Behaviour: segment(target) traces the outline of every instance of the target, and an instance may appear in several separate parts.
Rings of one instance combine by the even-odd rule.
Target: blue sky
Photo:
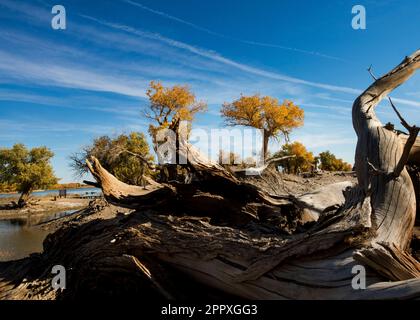
[[[46,145],[54,151],[53,167],[63,182],[76,181],[68,165],[68,156],[90,142],[94,137],[105,134],[113,135],[134,130],[147,132],[148,121],[142,117],[141,111],[147,103],[145,92],[150,80],[161,80],[165,85],[188,84],[200,100],[208,101],[209,111],[198,117],[194,127],[210,128],[224,126],[218,112],[222,103],[237,98],[241,93],[271,95],[281,99],[291,99],[305,110],[305,125],[293,133],[291,139],[303,142],[314,154],[328,149],[349,162],[353,162],[356,138],[351,123],[351,107],[353,99],[373,81],[365,70],[372,64],[374,73],[381,76],[420,46],[420,7],[418,0],[336,1],[191,1],[124,0],[106,1],[28,1],[0,0],[0,146],[9,147],[18,141],[29,146]],[[392,94],[400,110],[411,123],[420,123],[420,75],[416,76]],[[367,14],[367,30],[354,30],[351,26],[351,8],[356,4],[364,4]],[[67,30],[51,29],[51,7],[56,4],[64,5],[67,15]],[[377,109],[382,122],[398,122],[388,103],[383,102]],[[280,145],[272,141],[270,148],[275,152]]]

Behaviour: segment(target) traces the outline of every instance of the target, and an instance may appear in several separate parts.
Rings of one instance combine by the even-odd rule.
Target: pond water
[[[0,261],[8,261],[23,258],[34,252],[41,252],[43,248],[42,243],[48,233],[47,231],[36,228],[26,226],[26,221],[20,220],[0,220]]]
[[[29,217],[25,217],[17,219],[0,220],[0,261],[6,261],[20,259],[28,256],[32,253],[38,252],[42,252],[43,248],[43,241],[49,232],[33,226],[55,220],[72,214],[78,210],[69,210],[56,213],[34,213]],[[81,188],[77,189],[67,189],[67,195],[77,194],[82,195],[101,195],[101,189],[95,188]],[[50,195],[58,195],[59,190],[47,190],[35,192],[31,196],[40,197]],[[0,194],[0,198],[18,198],[20,194]]]
[[[39,214],[31,216],[29,219],[25,218],[2,220],[0,220],[0,261],[6,261],[20,259],[29,256],[31,253],[42,252],[43,248],[43,242],[48,234],[48,231],[30,225],[43,223],[61,218],[75,213],[78,210],[70,210],[48,215]]]
[[[67,189],[67,195],[77,194],[84,195],[88,193],[91,195],[100,195],[101,193],[101,189],[97,188],[79,188],[77,189]],[[45,190],[43,191],[37,191],[32,193],[32,196],[39,197],[50,195],[52,196],[56,195],[57,197],[59,193],[59,190]],[[18,193],[14,193],[4,194],[0,193],[0,198],[18,198],[19,194]]]

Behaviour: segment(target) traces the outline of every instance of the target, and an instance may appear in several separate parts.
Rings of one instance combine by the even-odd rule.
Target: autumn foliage
[[[350,164],[338,158],[329,151],[321,152],[318,156],[314,157],[313,153],[308,151],[302,143],[296,141],[290,144],[286,144],[282,146],[281,150],[273,155],[273,158],[278,157],[294,155],[296,157],[283,161],[282,166],[287,173],[298,174],[296,173],[312,171],[316,169],[319,163],[319,169],[327,171],[351,171],[352,167]]]
[[[155,143],[156,132],[161,129],[170,129],[177,132],[179,121],[192,121],[197,112],[205,111],[207,107],[205,103],[196,100],[196,98],[188,86],[184,86],[176,85],[172,87],[165,87],[159,82],[152,81],[146,93],[149,99],[149,104],[145,113],[146,117],[152,120],[154,123],[149,126],[149,132],[154,140]]]
[[[282,134],[288,142],[288,137],[292,129],[303,125],[304,111],[291,101],[287,100],[280,104],[277,98],[266,96],[255,95],[251,96],[242,96],[231,103],[226,103],[222,106],[221,113],[228,125],[237,125],[250,126],[264,131],[263,152],[265,159],[268,152],[268,142],[270,138],[279,138]]]
[[[337,159],[336,156],[329,151],[325,151],[320,153],[318,159],[319,157],[320,165],[320,169],[328,171],[350,171],[352,170],[352,166],[348,163],[344,161],[341,159]]]
[[[178,159],[180,127],[180,121],[188,121],[187,128],[182,133],[188,135],[191,129],[191,124],[196,114],[207,109],[207,105],[203,102],[198,101],[188,86],[183,86],[177,85],[170,87],[165,87],[159,82],[152,81],[146,93],[149,99],[149,104],[145,112],[145,116],[153,122],[149,127],[149,133],[152,138],[154,149],[158,157],[159,163],[164,162],[165,158]],[[174,134],[174,139],[176,154],[163,154],[158,151],[158,147],[167,141],[159,141],[158,131],[166,129],[172,130]],[[168,165],[161,169],[161,176],[163,180],[173,180],[177,178],[178,173],[176,165]]]

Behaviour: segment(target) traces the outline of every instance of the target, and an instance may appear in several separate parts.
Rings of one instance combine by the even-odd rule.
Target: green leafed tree
[[[17,203],[18,207],[25,207],[32,191],[43,188],[47,188],[57,183],[58,181],[53,171],[50,161],[54,154],[47,147],[38,147],[30,149],[26,148],[23,144],[16,144],[11,148],[0,148],[0,183],[11,186],[14,185],[17,191],[21,193],[21,195]]]
[[[94,140],[93,144],[82,149],[82,151],[74,154],[70,157],[71,166],[78,176],[82,176],[88,172],[86,161],[90,156],[94,156],[99,160],[103,167],[123,182],[134,185],[141,185],[143,182],[143,175],[152,175],[153,157],[150,153],[149,145],[143,133],[133,132],[127,135],[122,134],[113,139],[108,136],[102,136]]]

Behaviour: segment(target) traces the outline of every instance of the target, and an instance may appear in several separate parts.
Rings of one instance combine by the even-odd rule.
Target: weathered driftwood
[[[268,219],[273,219],[277,218],[283,222],[282,230],[290,229],[297,226],[284,226],[288,223],[281,211],[281,207],[288,212],[288,216],[293,217],[295,225],[299,220],[299,210],[292,210],[294,199],[273,197],[253,185],[239,181],[236,177],[219,165],[203,157],[194,148],[189,146],[193,156],[189,163],[197,178],[187,184],[173,182],[172,184],[158,183],[148,178],[149,184],[146,188],[128,185],[120,181],[102,167],[96,158],[92,157],[87,163],[92,174],[101,186],[104,195],[109,202],[123,207],[142,209],[153,207],[154,211],[176,214],[184,214],[211,217],[213,221],[234,223],[236,225],[242,225],[251,221],[257,221],[262,222]]]
[[[277,165],[281,163],[285,160],[296,157],[295,155],[289,155],[291,156],[286,156],[273,158],[269,159],[262,165],[258,167],[253,167],[241,169],[236,169],[235,171],[235,175],[239,175],[244,176],[251,175],[262,176],[266,170]]]
[[[403,62],[390,72],[374,82],[364,93],[357,98],[353,106],[353,123],[358,139],[356,150],[355,164],[359,185],[371,198],[372,216],[372,223],[376,232],[375,241],[394,243],[399,248],[406,249],[410,240],[416,212],[415,194],[411,180],[404,166],[408,162],[407,152],[411,152],[411,147],[407,143],[403,145],[397,135],[383,126],[376,116],[374,108],[383,98],[395,88],[405,82],[420,66],[420,52],[416,51],[412,56],[405,58]],[[414,130],[410,137],[416,139],[418,131]]]
[[[207,160],[185,141],[179,142],[181,152],[188,157],[188,165],[195,178],[188,184],[153,184],[148,190],[123,184],[103,169],[95,159],[91,159],[89,168],[110,202],[137,208],[137,213],[105,221],[95,221],[76,227],[64,228],[46,239],[44,253],[30,269],[26,264],[17,270],[14,265],[3,268],[0,277],[0,298],[65,298],[82,297],[89,292],[107,292],[115,296],[120,291],[132,294],[146,287],[161,297],[190,297],[196,293],[190,286],[194,284],[218,289],[219,293],[254,299],[363,299],[420,298],[419,263],[407,252],[416,213],[416,203],[413,185],[405,167],[406,162],[410,159],[418,130],[409,126],[410,135],[405,145],[396,132],[384,128],[375,115],[374,108],[390,91],[404,82],[420,67],[420,50],[406,59],[389,73],[378,79],[355,100],[353,107],[353,124],[358,137],[355,160],[358,185],[344,190],[344,204],[338,208],[325,208],[317,221],[300,227],[295,216],[302,213],[295,199],[272,196],[252,185],[242,182],[222,167]],[[68,289],[62,293],[52,293],[44,270],[58,262],[72,268]],[[367,269],[365,290],[355,290],[352,286],[354,265],[364,265]],[[180,272],[179,276],[169,276],[174,272]]]
[[[418,261],[406,252],[401,250],[394,244],[380,243],[376,243],[373,247],[360,250],[354,255],[355,259],[375,269],[379,273],[389,279],[395,281],[412,279],[413,278],[420,278],[420,265]]]
[[[344,193],[348,190],[356,186],[350,181],[345,181],[327,185],[315,190],[296,197],[296,204],[302,209],[305,216],[306,221],[317,221],[322,213],[323,213],[327,210],[330,211],[338,209],[345,201]]]
[[[145,206],[150,198],[149,205],[160,205],[154,201],[157,199],[156,194],[162,194],[163,198],[172,191],[171,190],[147,177],[143,177],[147,179],[148,185],[144,187],[129,185],[121,181],[104,169],[95,157],[91,157],[91,159],[86,161],[87,166],[94,177],[97,181],[98,186],[102,188],[104,194],[109,202],[132,208],[135,208],[141,204]]]

